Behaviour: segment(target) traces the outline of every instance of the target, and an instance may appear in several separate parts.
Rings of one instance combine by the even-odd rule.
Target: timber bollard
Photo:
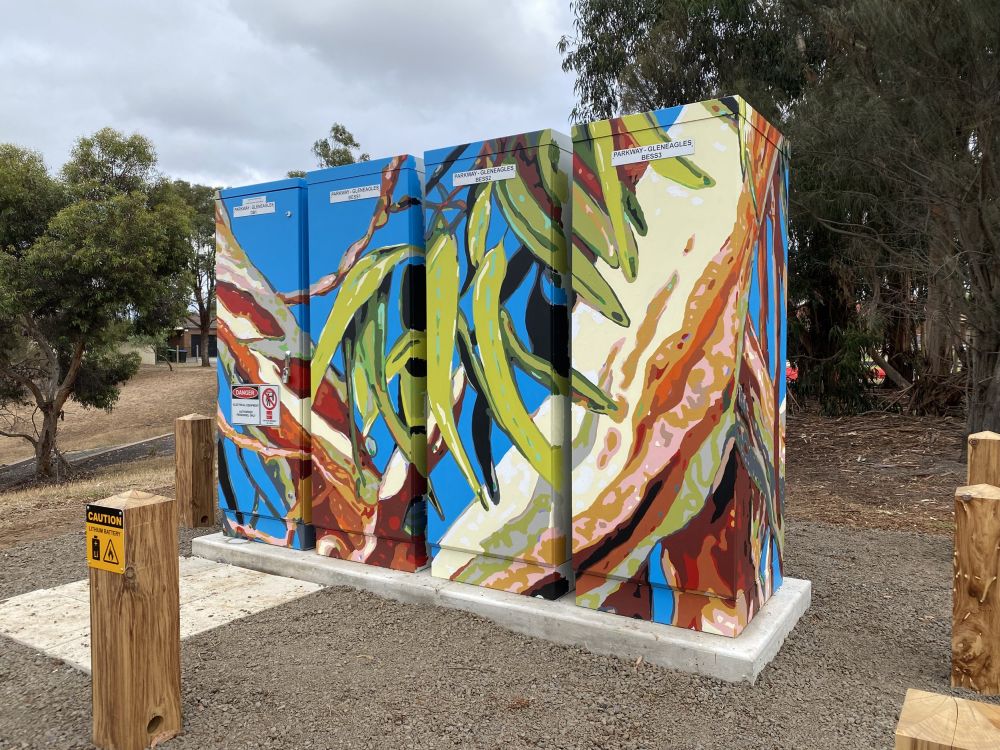
[[[1000,742],[1000,706],[980,703],[953,697],[908,689],[895,734],[895,750],[989,750],[997,747]]]
[[[952,668],[951,681],[952,687],[965,687],[987,695],[1000,695],[1000,556],[996,553],[1000,546],[1000,488],[985,483],[958,488],[955,499],[955,538],[953,592]]]
[[[180,523],[189,528],[213,526],[215,520],[214,463],[214,448],[211,418],[197,414],[191,414],[175,420],[175,490]]]
[[[87,506],[87,553],[90,589],[91,657],[94,744],[105,750],[140,750],[175,736],[181,729],[179,597],[179,570],[175,505],[171,499],[132,490]]]
[[[957,489],[955,500],[952,654],[951,683],[953,687],[965,687],[987,695],[1000,695],[1000,560],[997,555],[1000,544],[1000,435],[993,432],[981,432],[968,436],[967,485]]]
[[[967,485],[987,484],[1000,487],[1000,433],[985,431],[968,436],[968,454]]]

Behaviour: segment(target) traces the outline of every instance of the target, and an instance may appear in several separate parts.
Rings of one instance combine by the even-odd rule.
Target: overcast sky
[[[53,171],[62,166],[75,139],[105,126],[150,136],[158,151],[161,170],[172,176],[214,185],[237,185],[285,176],[286,170],[315,168],[310,146],[335,120],[346,124],[373,158],[401,153],[421,154],[426,149],[548,127],[568,132],[573,79],[561,72],[557,40],[572,29],[568,0],[169,0],[89,0],[85,2],[0,0],[0,142],[13,142],[40,151]]]

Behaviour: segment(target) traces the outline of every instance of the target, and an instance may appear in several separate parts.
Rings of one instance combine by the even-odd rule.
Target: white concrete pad
[[[316,591],[321,585],[212,561],[201,557],[179,558],[180,634],[183,639]],[[85,579],[57,587],[34,591],[0,602],[0,634],[43,652],[86,672],[90,671],[89,581]]]
[[[323,557],[312,552],[303,552],[228,539],[220,533],[193,539],[192,554],[260,571],[329,586],[342,585],[366,590],[388,599],[454,608],[483,616],[510,630],[562,644],[586,648],[592,652],[633,660],[642,657],[644,661],[681,671],[705,675],[732,682],[753,682],[766,665],[776,656],[786,636],[809,606],[811,595],[811,582],[787,577],[782,586],[740,636],[734,639],[691,631],[577,607],[572,591],[557,601],[526,597],[431,577],[429,569],[413,574]]]

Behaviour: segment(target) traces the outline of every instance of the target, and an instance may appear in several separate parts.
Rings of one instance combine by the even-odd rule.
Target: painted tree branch
[[[324,295],[335,289],[358,260],[370,243],[377,229],[385,224],[391,212],[391,198],[399,178],[399,168],[406,157],[398,156],[391,160],[382,172],[380,196],[366,233],[352,245],[343,256],[336,272],[323,277],[316,282],[307,290],[299,290],[289,293],[279,293],[278,298],[290,305],[302,304],[311,296]]]

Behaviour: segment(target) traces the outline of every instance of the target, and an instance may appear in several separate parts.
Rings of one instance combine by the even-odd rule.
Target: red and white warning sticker
[[[280,425],[280,411],[281,407],[280,386],[271,384],[240,384],[231,386],[231,425],[276,426]]]

